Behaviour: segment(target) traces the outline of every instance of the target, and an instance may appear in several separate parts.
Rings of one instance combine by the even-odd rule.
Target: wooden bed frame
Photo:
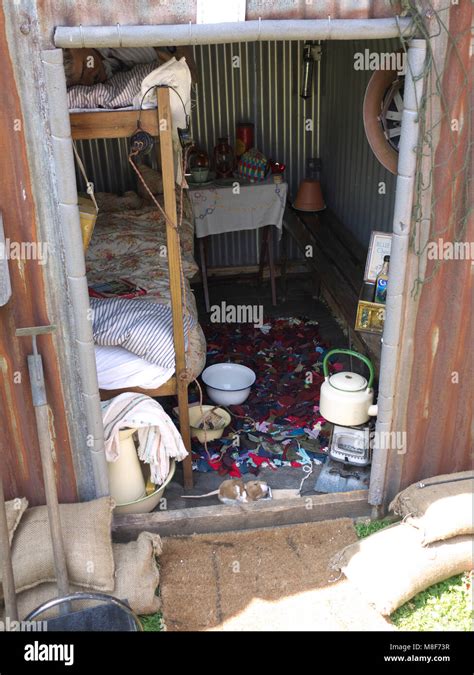
[[[177,395],[178,400],[180,431],[185,446],[189,453],[183,463],[184,477],[184,488],[191,488],[193,483],[188,402],[188,383],[185,377],[186,368],[182,305],[182,294],[180,268],[180,257],[181,253],[177,231],[170,223],[166,221],[167,247],[176,368],[176,375],[157,389],[152,390],[136,388],[130,388],[111,391],[101,390],[100,393],[103,400],[127,391],[143,393],[153,397]],[[159,136],[158,159],[161,163],[163,180],[165,212],[172,223],[177,224],[174,164],[172,141],[172,121],[168,88],[157,88],[157,109],[143,110],[140,116],[141,128],[154,136]],[[71,113],[70,117],[72,136],[73,140],[87,140],[101,138],[119,138],[130,137],[137,129],[138,110],[124,111],[98,111]]]

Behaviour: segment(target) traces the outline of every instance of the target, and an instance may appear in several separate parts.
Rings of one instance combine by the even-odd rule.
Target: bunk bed
[[[183,292],[181,279],[180,258],[181,254],[179,238],[176,227],[178,223],[172,137],[172,118],[169,91],[166,87],[156,88],[157,107],[141,111],[140,116],[141,128],[152,136],[160,138],[157,150],[162,172],[166,231],[166,239],[175,362],[175,374],[168,380],[156,389],[143,389],[139,387],[129,387],[118,390],[100,390],[101,398],[107,399],[126,391],[133,391],[146,394],[153,397],[178,395],[178,404],[180,432],[189,454],[183,463],[184,477],[184,484],[186,488],[192,487],[192,468],[188,400],[188,388],[190,376],[186,369],[185,337],[183,315]],[[104,138],[130,138],[137,129],[137,110],[92,111],[70,112],[70,121],[73,140],[86,140]]]

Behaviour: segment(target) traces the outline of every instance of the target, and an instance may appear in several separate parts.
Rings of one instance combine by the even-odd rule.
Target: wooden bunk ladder
[[[193,483],[188,400],[188,384],[185,374],[186,367],[183,316],[183,298],[181,284],[180,257],[181,253],[177,230],[177,217],[173,150],[172,143],[172,121],[168,88],[162,87],[157,89],[158,115],[165,212],[170,221],[166,220],[167,247],[173,328],[173,332],[176,366],[176,381],[179,412],[180,430],[184,444],[189,453],[183,463],[184,479],[184,488],[191,488]]]

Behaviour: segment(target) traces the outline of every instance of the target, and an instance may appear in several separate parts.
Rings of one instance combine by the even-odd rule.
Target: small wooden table
[[[209,293],[207,279],[207,270],[205,250],[205,238],[212,235],[235,231],[264,228],[259,264],[259,276],[262,277],[267,255],[270,272],[273,305],[276,305],[276,293],[275,268],[273,254],[273,226],[277,228],[280,238],[288,189],[287,183],[274,184],[272,179],[257,183],[246,183],[236,178],[216,182],[202,187],[190,186],[189,195],[193,206],[196,236],[199,241],[200,255],[206,310],[210,311]]]

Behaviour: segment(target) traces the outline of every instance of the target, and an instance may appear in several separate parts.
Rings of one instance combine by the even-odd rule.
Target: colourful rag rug
[[[203,325],[207,343],[207,366],[217,363],[230,362],[249,366],[256,374],[256,381],[247,400],[242,405],[228,407],[233,419],[222,438],[208,443],[209,457],[203,444],[193,438],[193,465],[197,471],[216,471],[223,476],[238,477],[247,473],[258,474],[260,467],[267,466],[276,469],[280,466],[300,467],[305,464],[325,462],[331,427],[319,414],[320,385],[324,380],[322,373],[322,360],[328,348],[320,342],[317,322],[298,318],[268,319],[260,328],[250,324],[210,323]],[[329,365],[332,372],[343,369],[342,364],[336,362]],[[198,392],[190,392],[190,401],[199,401]],[[207,397],[203,385],[204,403],[212,403]]]

